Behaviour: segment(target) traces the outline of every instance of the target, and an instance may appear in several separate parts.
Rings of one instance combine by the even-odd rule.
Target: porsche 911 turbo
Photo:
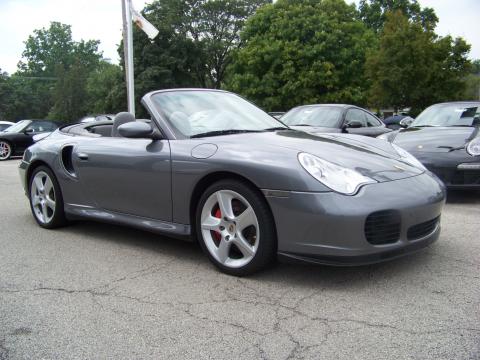
[[[434,173],[445,183],[448,188],[480,189],[480,102],[452,102],[433,105],[421,113],[411,124],[408,128],[380,136],[381,138],[401,147],[413,155],[428,169]]]
[[[113,120],[64,126],[28,148],[20,165],[20,174],[34,219],[41,227],[49,229],[65,225],[69,220],[88,219],[134,227],[174,237],[196,240],[214,265],[228,274],[242,276],[261,270],[278,258],[324,264],[349,265],[373,263],[392,259],[426,247],[438,238],[440,231],[440,218],[445,199],[444,185],[406,151],[385,141],[347,134],[314,135],[291,129],[239,96],[225,91],[202,89],[174,89],[150,92],[142,100],[152,119],[136,119],[131,113],[118,113]]]

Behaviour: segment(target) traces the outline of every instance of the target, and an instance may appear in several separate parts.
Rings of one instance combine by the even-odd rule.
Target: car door
[[[343,127],[347,133],[361,135],[367,135],[369,132],[368,131],[366,119],[365,114],[361,109],[355,108],[349,108],[346,113],[344,121],[344,125]],[[354,124],[359,124],[359,127],[350,127]]]
[[[89,195],[89,200],[95,203],[98,208],[110,211],[166,221],[172,221],[171,184],[171,169],[170,146],[168,140],[136,139],[116,137],[83,138],[73,149],[72,158],[76,174],[85,194]]]
[[[385,133],[388,132],[392,131],[392,130],[386,127],[381,120],[376,117],[368,112],[364,111],[365,113],[366,120],[367,124],[367,127],[369,131],[369,136],[375,137]]]
[[[355,108],[350,108],[347,112],[345,118],[346,131],[349,133],[354,134],[366,136],[375,137],[389,131],[381,122],[372,115],[365,111],[361,109]],[[352,121],[360,122],[362,126],[358,128],[351,128],[347,125]]]

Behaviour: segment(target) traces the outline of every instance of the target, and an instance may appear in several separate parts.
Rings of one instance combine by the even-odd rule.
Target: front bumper
[[[272,210],[276,222],[278,243],[278,253],[280,257],[325,264],[355,265],[380,262],[418,250],[437,240],[440,232],[440,216],[445,200],[445,188],[439,180],[427,174],[400,180],[374,184],[364,186],[356,196],[347,196],[333,192],[321,193],[285,192],[281,195],[275,192],[267,192],[267,200]],[[380,214],[391,211],[398,220],[398,237],[390,238],[388,243],[374,244],[369,234],[376,229],[383,232],[382,224],[367,228],[367,219],[376,214]],[[424,233],[411,232],[423,224],[431,224]]]

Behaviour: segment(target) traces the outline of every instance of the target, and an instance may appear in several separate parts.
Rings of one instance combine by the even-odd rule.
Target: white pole
[[[132,21],[131,10],[131,0],[121,0],[122,4],[123,24],[124,57],[125,68],[126,74],[127,94],[128,106],[128,111],[135,116],[134,83],[133,49]]]

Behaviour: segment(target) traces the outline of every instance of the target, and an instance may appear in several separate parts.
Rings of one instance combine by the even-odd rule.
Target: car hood
[[[294,130],[286,130],[273,132],[240,134],[218,137],[216,142],[222,149],[222,141],[228,142],[231,146],[235,144],[243,149],[252,149],[254,143],[261,150],[265,150],[268,146],[276,157],[283,156],[296,156],[301,152],[309,153],[344,167],[355,170],[379,182],[396,180],[421,174],[424,171],[402,161],[390,143],[383,140],[348,134],[328,134],[316,135]]]
[[[412,152],[435,152],[446,153],[453,150],[462,148],[472,139],[478,134],[478,128],[472,127],[426,127],[422,128],[416,127],[399,130],[393,139],[393,141],[396,145],[400,146],[406,150]]]

